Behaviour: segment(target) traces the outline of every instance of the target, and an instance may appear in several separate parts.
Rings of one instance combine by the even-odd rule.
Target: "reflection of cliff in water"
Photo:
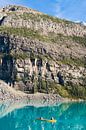
[[[18,109],[24,107],[26,104],[27,106],[27,101],[22,102],[24,101],[21,102],[17,101],[19,102],[14,103],[16,102],[12,103],[13,102],[9,103],[11,102],[5,102],[7,103],[0,104],[0,118],[1,118],[8,115],[10,113],[16,109]]]
[[[21,101],[23,102],[18,101],[16,104],[16,102],[12,103],[12,102],[5,103],[5,102],[1,104],[0,105],[0,118],[4,117],[5,116],[6,116],[13,111],[15,111],[15,109],[24,108],[22,107],[26,106],[30,107],[28,105],[30,102],[29,103],[27,99],[26,101]],[[47,108],[46,112],[47,110],[47,112],[52,111],[54,111],[56,113],[57,112],[56,107],[58,110],[58,116],[61,116],[63,113],[64,112],[69,108],[71,104],[65,103],[58,103],[58,104],[52,107],[51,106],[53,105],[51,105],[47,107],[45,103],[45,106],[42,105],[44,104],[41,104],[37,106],[32,106],[37,109],[41,109],[43,112],[44,108]]]
[[[71,123],[73,119],[74,122],[72,123],[75,124],[74,126],[72,126],[73,128],[76,124],[75,123],[75,122],[80,123],[78,122],[80,118],[81,117],[85,115],[86,107],[86,103],[64,103],[62,104],[57,104],[57,106],[53,106],[39,107],[37,108],[32,106],[28,106],[18,109],[17,110],[15,106],[15,110],[12,111],[6,112],[6,105],[4,106],[1,105],[0,108],[1,112],[0,114],[1,114],[0,118],[1,116],[0,123],[0,128],[2,127],[1,123],[3,124],[5,120],[5,126],[10,130],[15,130],[15,128],[19,130],[23,129],[25,130],[29,129],[30,130],[35,130],[37,127],[37,130],[41,130],[42,129],[46,130],[50,129],[49,130],[53,129],[58,130],[56,129],[62,128],[62,130],[66,128],[66,126],[68,130],[68,128],[67,126],[71,127]],[[42,122],[35,120],[36,118],[41,117],[49,119],[53,116],[57,121],[58,122],[53,125],[50,123]],[[5,117],[2,117],[3,112],[7,114],[3,116]],[[7,111],[8,111],[8,107],[7,106]],[[11,108],[10,106],[9,108]],[[5,128],[4,130],[6,130]]]

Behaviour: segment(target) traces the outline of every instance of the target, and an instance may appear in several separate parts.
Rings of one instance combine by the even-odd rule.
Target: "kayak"
[[[58,121],[54,119],[50,120],[46,119],[42,119],[38,118],[37,120],[44,121],[52,123],[56,123]]]

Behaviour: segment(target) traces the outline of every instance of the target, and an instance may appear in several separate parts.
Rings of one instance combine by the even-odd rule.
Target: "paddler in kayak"
[[[56,123],[57,119],[56,121],[53,117],[49,120],[47,119],[45,119],[42,117],[41,117],[36,120],[39,120],[44,121],[52,123]]]

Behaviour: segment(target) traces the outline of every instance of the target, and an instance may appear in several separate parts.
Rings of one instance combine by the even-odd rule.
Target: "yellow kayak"
[[[42,119],[38,118],[37,120],[44,121],[52,123],[56,123],[58,121],[54,119],[50,120],[46,119]]]

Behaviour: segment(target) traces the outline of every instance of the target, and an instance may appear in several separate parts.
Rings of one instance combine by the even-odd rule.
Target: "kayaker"
[[[42,120],[45,118],[41,117],[38,119]]]
[[[51,120],[54,120],[53,116],[52,118],[51,116]]]

